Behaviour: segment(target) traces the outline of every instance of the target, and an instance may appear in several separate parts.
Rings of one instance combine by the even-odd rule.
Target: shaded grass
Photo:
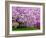
[[[12,30],[13,31],[21,31],[32,30],[37,30],[37,28],[31,27],[21,27],[15,28],[13,25]]]

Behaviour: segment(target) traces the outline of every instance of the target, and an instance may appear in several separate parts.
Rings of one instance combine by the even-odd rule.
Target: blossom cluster
[[[14,7],[13,5],[12,10],[12,18],[13,16],[12,20],[16,21],[17,19],[18,22],[22,22],[27,24],[27,26],[30,26],[37,23],[40,23],[40,8],[38,7]]]

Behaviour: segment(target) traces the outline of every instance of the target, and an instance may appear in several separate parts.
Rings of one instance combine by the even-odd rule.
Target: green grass
[[[12,31],[21,31],[32,30],[37,30],[37,28],[31,27],[24,27],[20,28],[22,27],[18,28],[12,27]]]

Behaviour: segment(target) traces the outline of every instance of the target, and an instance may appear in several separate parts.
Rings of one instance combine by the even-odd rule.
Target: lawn
[[[21,27],[17,27],[16,29],[13,25],[12,30],[13,31],[21,31],[32,30],[37,30],[37,28],[33,27],[23,27],[25,26]]]

